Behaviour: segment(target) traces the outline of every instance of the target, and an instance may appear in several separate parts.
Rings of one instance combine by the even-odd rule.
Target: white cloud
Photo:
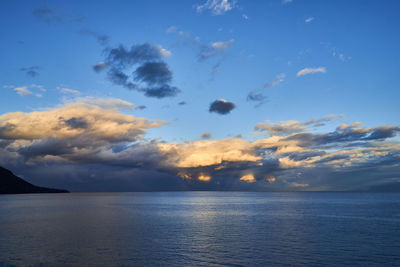
[[[172,55],[171,51],[168,50],[164,48],[160,45],[156,45],[155,47],[160,53],[163,57],[168,57]]]
[[[77,96],[81,94],[78,90],[76,90],[64,87],[57,87],[57,88],[61,93],[66,94],[72,94]]]
[[[285,73],[281,73],[281,74],[276,75],[276,80],[268,83],[264,85],[264,88],[270,88],[279,84],[283,82],[285,77],[286,77],[286,74]]]
[[[169,33],[173,33],[177,31],[177,27],[175,26],[171,26],[167,28],[166,32]]]
[[[37,97],[42,97],[42,94],[33,92],[33,90],[39,90],[43,92],[47,91],[46,90],[43,86],[34,84],[30,84],[32,85],[24,86],[20,86],[6,85],[2,87],[6,88],[10,88],[14,90],[15,92],[21,96],[24,96],[33,95]]]
[[[293,2],[293,0],[282,0],[282,4],[288,4]]]
[[[250,19],[249,18],[246,14],[242,14],[242,18],[246,20]]]
[[[221,15],[231,10],[235,7],[236,3],[236,1],[224,0],[208,0],[202,5],[197,5],[196,8],[197,12],[201,12],[205,10],[209,10],[215,15]]]
[[[305,19],[305,23],[308,23],[314,20],[314,18],[312,17],[307,17],[309,18]]]
[[[321,67],[317,68],[305,68],[301,70],[297,73],[297,77],[310,74],[315,73],[326,73],[326,68],[324,67]]]
[[[234,43],[234,39],[229,40],[224,42],[224,41],[215,42],[211,43],[211,46],[215,49],[225,50],[226,49],[231,46]]]
[[[18,94],[22,96],[30,95],[34,94],[29,90],[28,90],[26,86],[21,86],[23,87],[15,87],[14,89]]]

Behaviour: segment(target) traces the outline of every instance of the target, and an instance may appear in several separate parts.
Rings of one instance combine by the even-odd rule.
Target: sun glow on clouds
[[[211,181],[212,177],[211,179],[211,176],[203,173],[201,173],[197,178],[199,181],[207,183]]]
[[[254,128],[261,134],[268,133],[270,137],[262,137],[253,141],[237,138],[227,138],[211,140],[206,139],[189,141],[183,143],[144,139],[148,129],[161,127],[169,122],[140,118],[121,112],[125,110],[135,111],[133,104],[119,99],[78,98],[75,102],[70,102],[57,107],[28,113],[17,112],[0,115],[0,165],[11,160],[31,164],[48,163],[61,164],[66,162],[75,164],[98,163],[103,165],[122,166],[126,168],[140,168],[144,170],[155,170],[180,177],[191,184],[196,183],[217,183],[222,176],[225,180],[231,177],[247,183],[255,183],[259,177],[267,184],[278,184],[275,175],[279,175],[279,181],[288,186],[296,188],[309,186],[309,182],[296,183],[290,179],[290,170],[318,170],[322,168],[339,170],[362,166],[369,166],[378,162],[398,162],[400,157],[400,145],[386,140],[394,137],[400,132],[400,127],[387,125],[370,128],[362,128],[361,122],[340,125],[330,132],[318,133],[309,131],[343,116],[344,115],[332,115],[303,122],[293,121],[277,123],[266,122],[257,124]]]
[[[253,174],[247,174],[243,176],[240,179],[240,180],[248,183],[252,183],[256,182],[256,180]]]

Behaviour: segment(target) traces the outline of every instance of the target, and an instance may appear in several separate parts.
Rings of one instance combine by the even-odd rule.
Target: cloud
[[[211,132],[206,132],[202,133],[200,137],[203,139],[207,139],[211,138],[212,135]]]
[[[249,18],[246,14],[242,14],[242,18],[246,20],[250,19]]]
[[[297,77],[299,77],[305,75],[316,73],[326,73],[326,68],[324,67],[320,67],[318,68],[305,68],[301,70],[297,73]]]
[[[169,26],[166,31],[168,33],[174,33],[178,31],[176,30],[178,30],[176,26]]]
[[[256,102],[255,108],[256,106],[256,108],[261,106],[262,105],[267,102],[268,98],[267,96],[263,94],[262,89],[256,89],[249,92],[246,99],[249,102]],[[283,82],[286,75],[285,73],[281,73],[276,75],[276,80],[265,84],[263,88],[263,89],[268,88],[274,87]]]
[[[14,90],[15,92],[21,96],[27,96],[32,95],[38,97],[42,97],[42,94],[34,91],[38,91],[45,92],[46,90],[43,86],[34,84],[30,84],[32,85],[22,86],[20,86],[6,85],[2,87],[6,88],[10,88]]]
[[[130,90],[135,90],[140,92],[144,92],[145,96],[157,98],[173,97],[180,93],[180,89],[170,85],[173,78],[173,74],[167,63],[162,60],[165,57],[171,56],[171,52],[159,45],[154,45],[146,44],[134,45],[129,49],[121,45],[115,48],[107,50],[107,54],[105,60],[93,66],[94,71],[99,72],[108,68],[107,75],[108,78],[113,84],[125,87]],[[135,65],[136,67],[131,76],[127,74]]]
[[[245,174],[247,175],[243,175],[240,179],[240,181],[243,181],[248,183],[252,183],[256,182],[256,180],[253,174]]]
[[[282,0],[282,2],[280,3],[285,4],[289,4],[293,2],[293,0]]]
[[[307,17],[309,18],[305,19],[305,23],[309,23],[315,19],[312,17]]]
[[[256,154],[251,147],[251,142],[237,138],[225,138],[227,139],[213,140],[203,140],[187,142],[183,144],[175,143],[162,143],[158,144],[161,153],[168,158],[168,164],[180,168],[190,168],[203,167],[223,164],[225,162],[244,162],[248,161],[252,162],[263,159],[262,157]]]
[[[332,56],[337,58],[343,62],[351,60],[351,56],[346,55],[338,48],[334,46],[329,43],[323,42],[319,43],[324,46],[329,52]]]
[[[234,103],[228,101],[223,99],[219,99],[214,101],[210,104],[209,111],[210,113],[213,112],[223,115],[225,115],[229,113],[236,107]]]
[[[271,183],[275,182],[276,180],[276,178],[272,176],[268,176],[270,177],[266,177],[265,180],[266,182]]]
[[[224,54],[227,49],[234,44],[234,39],[231,39],[227,41],[222,41],[212,42],[209,44],[202,45],[200,46],[200,50],[198,54],[198,61],[203,61],[216,56]]]
[[[326,116],[322,118],[316,118],[305,122],[293,121],[295,120],[278,123],[257,123],[254,129],[257,131],[265,131],[271,135],[286,135],[298,132],[303,132],[310,129],[308,127],[317,127],[324,126],[326,122],[328,122],[334,119],[343,117],[342,113],[337,115],[332,115]]]
[[[160,54],[164,57],[169,57],[173,54],[172,53],[171,51],[164,48],[160,45],[156,45],[155,48],[158,49]]]
[[[264,87],[265,88],[270,88],[275,86],[283,82],[285,77],[286,77],[286,74],[285,73],[281,73],[281,74],[276,75],[276,80],[265,84]]]
[[[218,42],[215,42],[211,43],[211,46],[215,49],[225,50],[226,49],[231,46],[234,42],[234,40],[232,39],[224,42],[222,41]]]
[[[185,105],[188,104],[184,101],[182,101],[177,104],[181,106],[183,105]]]
[[[64,87],[57,87],[57,88],[61,93],[66,94],[71,94],[77,96],[79,96],[81,93],[77,90],[72,89]]]
[[[135,109],[138,110],[142,110],[148,108],[144,105],[139,105],[141,106],[136,106]]]
[[[99,72],[103,70],[107,67],[107,64],[105,62],[101,62],[93,66],[93,70],[96,72]]]
[[[217,15],[221,15],[233,9],[236,5],[236,1],[224,0],[206,0],[205,4],[194,6],[196,7],[196,11],[199,13],[203,12],[205,10],[210,10],[212,14]]]
[[[15,87],[14,89],[18,94],[22,96],[30,95],[34,94],[29,90],[28,90],[26,86],[22,86],[24,87]]]
[[[180,93],[180,89],[179,89],[176,87],[171,86],[167,84],[162,85],[157,87],[154,87],[142,89],[140,90],[144,91],[146,96],[151,97],[157,98],[174,97]]]
[[[45,6],[43,6],[43,7],[35,9],[32,11],[32,15],[39,21],[48,24],[55,24],[74,23],[79,23],[81,22],[86,18],[82,15],[74,15],[70,14]]]
[[[248,93],[246,100],[248,101],[255,102],[259,102],[254,106],[257,107],[258,107],[265,103],[267,100],[269,98],[262,93],[258,91],[260,90],[253,90]]]
[[[25,67],[20,69],[20,71],[27,73],[25,74],[32,77],[36,77],[38,74],[39,76],[39,74],[38,70],[41,69],[37,66],[33,66],[29,67]]]
[[[206,174],[202,173],[196,178],[199,180],[199,181],[207,183],[211,181],[212,178],[210,178],[212,177]]]
[[[172,79],[172,73],[169,68],[167,64],[164,62],[147,62],[142,65],[135,70],[134,74],[135,78],[134,78],[136,81],[145,82],[152,85],[155,84],[163,84],[170,83]]]
[[[108,142],[133,141],[140,139],[147,129],[160,127],[166,123],[158,121],[150,121],[146,119],[123,114],[118,111],[124,108],[130,108],[134,106],[131,103],[116,99],[102,99],[88,100],[86,101],[74,102],[60,107],[43,111],[39,111],[28,113],[17,112],[15,113],[10,113],[0,116],[0,126],[2,129],[0,139],[12,139],[31,140],[52,138],[59,139],[70,139],[79,137],[92,138],[95,140],[107,140]]]
[[[161,140],[150,140],[146,134],[154,128],[163,127],[167,122],[136,117],[128,113],[136,108],[132,103],[118,99],[79,98],[74,101],[59,106],[26,113],[16,112],[0,115],[0,165],[13,166],[24,172],[35,171],[34,180],[49,176],[50,181],[59,181],[79,187],[86,178],[89,189],[102,191],[122,183],[121,190],[129,188],[136,190],[145,184],[148,190],[244,190],[348,190],[374,187],[397,179],[400,168],[400,145],[395,137],[400,133],[400,127],[393,125],[383,125],[363,129],[360,122],[339,125],[330,131],[315,131],[328,128],[338,115],[327,116],[302,122],[292,121],[281,123],[267,123],[268,127],[261,130],[272,134],[269,138],[262,137],[252,141],[237,137],[211,140],[197,140],[182,142],[168,142]],[[327,125],[323,128],[319,128],[323,124]],[[203,136],[208,137],[207,131]]]

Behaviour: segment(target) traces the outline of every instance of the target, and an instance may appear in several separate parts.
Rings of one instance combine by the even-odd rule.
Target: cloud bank
[[[208,132],[204,132],[201,139],[180,143],[146,138],[147,133],[155,128],[164,127],[168,122],[137,117],[128,113],[135,112],[135,105],[119,99],[104,99],[82,98],[76,101],[48,109],[26,113],[20,112],[7,113],[0,116],[0,165],[19,170],[25,175],[29,175],[38,181],[49,184],[70,185],[69,189],[86,190],[152,190],[273,190],[366,190],[370,188],[386,186],[400,182],[400,144],[396,138],[400,132],[400,127],[393,125],[382,125],[374,127],[362,127],[361,122],[337,124],[337,120],[343,119],[341,114],[312,119],[304,122],[290,121],[279,123],[264,122],[255,125],[255,131],[268,133],[269,137],[260,137],[251,141],[239,137],[207,140],[212,135]],[[333,124],[337,125],[332,131],[320,132],[321,126],[329,127]]]

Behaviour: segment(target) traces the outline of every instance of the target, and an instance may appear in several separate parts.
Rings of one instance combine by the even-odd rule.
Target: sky
[[[0,34],[2,38],[0,53],[0,164],[32,183],[78,191],[238,190],[263,191],[376,191],[400,190],[399,86],[400,52],[399,17],[400,5],[398,1],[336,1],[288,0],[249,1],[240,0],[144,1],[4,1],[0,1]]]

